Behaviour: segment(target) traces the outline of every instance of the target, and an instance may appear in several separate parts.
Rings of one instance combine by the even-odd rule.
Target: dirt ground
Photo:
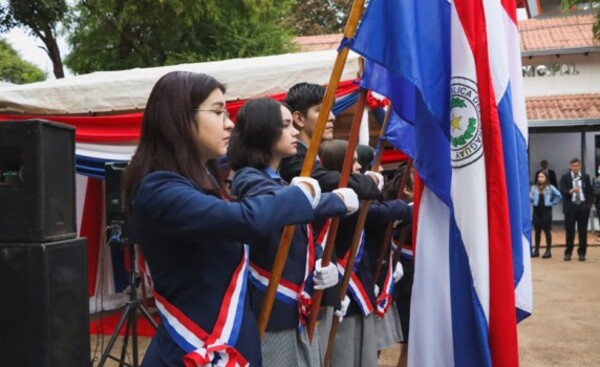
[[[563,261],[564,246],[554,248],[552,259],[533,258],[532,262],[534,303],[534,312],[532,316],[520,323],[518,327],[520,362],[521,366],[529,367],[564,366],[600,366],[600,291],[600,245],[588,246],[587,260],[583,262],[578,261],[576,255],[570,263]],[[388,367],[395,366],[399,353],[399,346],[382,352],[378,365]],[[93,366],[97,366],[101,355],[110,337],[105,336],[103,347],[96,335],[92,335],[92,356],[96,358]],[[140,359],[149,342],[149,338],[139,338]],[[119,356],[121,349],[119,340],[113,349],[113,355]],[[119,366],[116,362],[108,361],[105,366]],[[589,244],[595,243],[591,234]]]

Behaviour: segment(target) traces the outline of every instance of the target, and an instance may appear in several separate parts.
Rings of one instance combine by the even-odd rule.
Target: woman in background
[[[562,196],[557,188],[550,184],[547,174],[543,171],[539,171],[536,178],[536,184],[531,187],[530,194],[530,200],[533,206],[532,220],[535,232],[535,247],[531,257],[539,257],[539,252],[541,237],[541,231],[544,231],[546,239],[546,250],[542,258],[546,259],[551,257],[551,249],[552,237],[551,233],[552,213],[552,206],[556,205],[561,200]]]

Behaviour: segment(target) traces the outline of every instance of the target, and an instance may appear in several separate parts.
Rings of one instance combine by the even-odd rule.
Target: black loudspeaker
[[[41,120],[0,122],[0,206],[2,213],[0,217],[0,242],[42,242],[74,238],[76,234],[75,189],[75,145],[74,141],[75,131],[73,127]]]
[[[37,244],[25,243],[18,244],[0,243],[0,289],[2,293],[0,300],[0,366],[5,367],[81,367],[90,365],[89,308],[87,281],[87,243],[85,239],[78,238],[69,240]]]

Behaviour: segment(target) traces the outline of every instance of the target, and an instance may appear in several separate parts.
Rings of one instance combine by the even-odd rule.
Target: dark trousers
[[[587,227],[590,211],[590,206],[586,204],[579,205],[571,205],[565,214],[566,238],[566,247],[565,254],[572,254],[574,246],[575,229],[575,225],[577,225],[577,229],[579,240],[578,254],[585,256],[587,245]]]
[[[547,248],[550,249],[552,241],[551,231],[552,213],[551,207],[547,209],[550,209],[538,214],[534,211],[532,219],[533,224],[535,232],[535,249],[539,249],[541,237],[541,232],[543,231],[545,235]]]

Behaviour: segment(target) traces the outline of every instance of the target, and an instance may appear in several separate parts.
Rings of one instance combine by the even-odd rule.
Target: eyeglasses
[[[199,112],[212,112],[218,115],[222,115],[223,119],[223,123],[224,123],[229,119],[230,115],[229,111],[225,109],[194,109],[194,111]]]

